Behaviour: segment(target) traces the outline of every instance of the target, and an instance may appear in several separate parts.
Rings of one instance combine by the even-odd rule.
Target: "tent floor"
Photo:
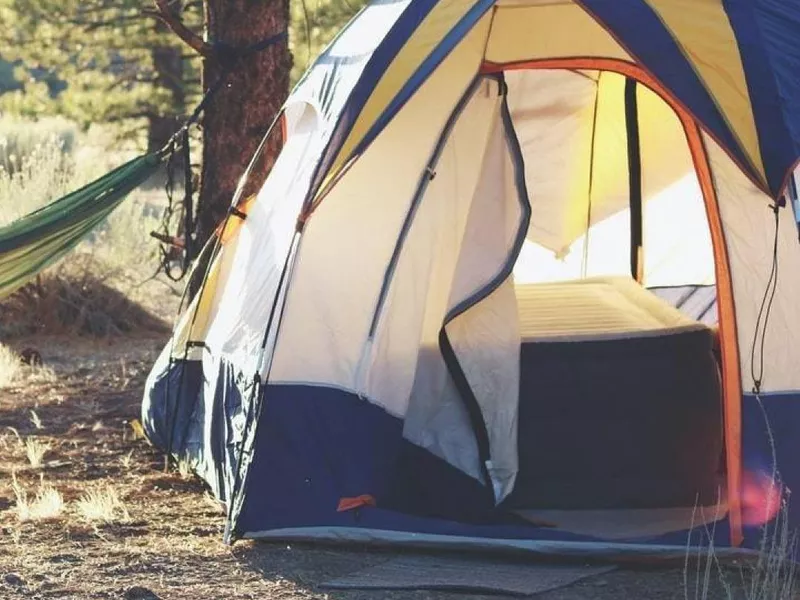
[[[589,510],[525,509],[511,511],[516,515],[535,524],[547,523],[557,530],[609,540],[626,540],[663,535],[668,533],[687,530],[693,527],[703,526],[712,527],[714,523],[727,517],[728,508],[724,501],[715,506],[687,507],[675,507],[655,509],[611,509]]]

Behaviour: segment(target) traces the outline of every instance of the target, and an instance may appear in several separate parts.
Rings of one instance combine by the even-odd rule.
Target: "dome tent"
[[[736,548],[755,544],[749,526],[773,517],[754,518],[745,500],[745,485],[754,473],[774,474],[765,416],[769,416],[781,481],[790,489],[800,473],[792,464],[800,375],[789,352],[800,340],[800,313],[792,308],[800,285],[800,247],[791,205],[782,199],[800,147],[800,47],[791,33],[800,21],[800,3],[783,1],[581,0],[435,1],[381,0],[369,4],[324,51],[294,90],[281,113],[286,145],[256,198],[235,198],[201,292],[183,315],[148,380],[142,418],[150,440],[174,455],[188,458],[228,508],[227,538],[341,539],[526,548],[533,551],[683,553],[696,497],[713,512],[718,543]],[[716,306],[716,323],[709,326],[672,300],[685,297],[683,290],[703,290]],[[596,528],[613,513],[621,525]]]

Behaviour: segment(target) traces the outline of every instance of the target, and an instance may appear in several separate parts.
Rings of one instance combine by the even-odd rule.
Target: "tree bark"
[[[183,62],[180,49],[175,47],[156,47],[151,52],[157,85],[169,91],[170,95],[170,106],[166,114],[153,114],[148,119],[148,151],[152,152],[163,148],[181,124],[182,118],[186,111],[186,102],[183,78]],[[158,27],[164,27],[160,23]]]
[[[202,166],[195,247],[200,248],[205,243],[225,216],[238,183],[274,118],[288,95],[292,60],[285,38],[268,48],[241,59],[234,66],[226,65],[215,55],[203,59],[203,85],[205,89],[217,82],[227,67],[226,83],[216,94],[206,108],[202,119],[203,137]],[[289,20],[289,0],[205,0],[205,16],[208,42],[238,48],[250,46],[288,29]],[[271,135],[268,146],[255,167],[245,189],[245,196],[256,192],[272,166],[283,141],[278,127],[277,135]]]

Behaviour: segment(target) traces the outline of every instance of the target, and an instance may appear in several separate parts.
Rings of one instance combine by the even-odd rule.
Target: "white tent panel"
[[[300,209],[319,150],[315,142],[319,123],[316,111],[310,105],[305,105],[306,110],[296,122],[271,172],[235,236],[224,246],[218,290],[213,303],[211,325],[205,339],[208,346],[235,364],[246,373],[255,373],[257,359],[271,305],[270,299],[274,297]]]
[[[508,100],[513,122],[523,153],[526,157],[526,181],[531,194],[532,217],[528,238],[551,250],[560,251],[584,231],[587,225],[595,103],[597,95],[597,83],[592,79],[571,71],[561,70],[520,71],[507,72]]]
[[[289,102],[298,101],[308,102],[316,106],[321,113],[323,124],[322,131],[328,136],[340,113],[373,53],[383,40],[388,32],[409,4],[411,0],[381,0],[367,5],[334,39],[306,73],[293,91]]]
[[[751,368],[752,349],[761,307],[773,266],[773,251],[775,240],[775,216],[770,207],[772,201],[748,179],[714,140],[704,134],[704,139],[711,163],[729,258],[736,314],[743,392],[751,392],[754,384]],[[800,245],[793,211],[790,203],[779,212],[777,286],[768,319],[763,353],[764,363],[762,391],[767,392],[793,391],[800,390],[800,370],[797,366],[796,349],[800,347],[800,314],[796,300],[800,295]],[[761,355],[761,337],[759,333],[755,356],[757,377]]]
[[[489,439],[491,461],[487,466],[494,488],[495,498],[499,502],[512,492],[518,468],[517,423],[519,402],[520,368],[520,331],[516,299],[512,278],[506,278],[496,291],[473,308],[455,319],[447,327],[447,332],[459,361],[481,410]]]
[[[508,136],[514,136],[514,131],[507,131],[501,118],[497,115],[494,121],[492,133],[487,146],[481,173],[468,218],[460,255],[454,277],[448,309],[452,310],[482,291],[503,269],[510,258],[515,259],[510,254],[517,238],[522,221],[520,201],[515,179],[515,168],[509,145]]]
[[[420,347],[432,352],[432,360],[436,360],[438,336],[447,308],[453,277],[476,184],[479,176],[489,134],[496,119],[499,100],[496,82],[484,82],[474,93],[455,124],[434,167],[435,176],[428,184],[412,216],[412,221],[391,279],[373,343],[364,350],[362,373],[363,387],[358,387],[366,396],[376,400],[395,414],[406,415],[418,361],[425,362],[426,356],[420,357]],[[430,391],[430,398],[438,397],[442,390],[440,386],[449,380],[445,377]],[[464,409],[458,401],[458,410]]]
[[[521,211],[506,134],[499,110],[496,83],[478,93],[459,121],[424,201],[425,215],[437,214],[426,227],[419,213],[417,225],[426,229],[427,242],[409,241],[409,261],[415,253],[419,265],[426,250],[432,253],[427,305],[419,348],[419,357],[404,426],[404,437],[480,480],[481,471],[475,434],[462,397],[443,359],[438,337],[448,312],[464,301],[469,302],[499,275],[508,261],[521,226]],[[504,279],[499,289],[459,316],[446,328],[450,343],[483,414],[489,436],[492,463],[490,471],[498,500],[511,491],[517,467],[516,444],[516,421],[519,386],[519,332],[516,303],[510,280]],[[416,288],[411,268],[393,283],[397,290]],[[374,371],[371,380],[376,388],[380,385],[376,375],[385,371]],[[392,311],[392,320],[401,318],[406,310]],[[395,331],[403,324],[398,320],[391,325]],[[399,310],[401,296],[392,298]],[[487,140],[487,125],[491,126],[491,137]],[[452,185],[453,175],[458,175],[458,184]],[[475,138],[483,136],[483,143],[477,145]]]
[[[358,367],[385,272],[419,178],[443,127],[458,101],[474,77],[481,60],[490,18],[486,16],[449,55],[343,177],[309,220],[302,241],[295,273],[291,285],[272,371],[272,380],[278,382],[317,382],[353,390],[357,387]]]
[[[706,211],[696,174],[692,171],[683,178],[650,198],[644,207],[644,284],[649,287],[662,287],[692,285],[711,285],[715,284],[714,255]],[[626,210],[625,217],[630,215]]]

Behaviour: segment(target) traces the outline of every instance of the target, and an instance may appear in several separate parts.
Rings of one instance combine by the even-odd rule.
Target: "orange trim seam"
[[[742,394],[738,337],[732,279],[724,232],[719,210],[718,200],[706,149],[701,132],[694,121],[688,121],[681,117],[686,132],[705,203],[715,258],[715,268],[717,284],[718,315],[723,377],[723,393],[728,489],[729,518],[731,526],[732,545],[738,546],[743,542],[742,521],[741,490],[742,481],[741,442],[742,417],[741,412]]]

